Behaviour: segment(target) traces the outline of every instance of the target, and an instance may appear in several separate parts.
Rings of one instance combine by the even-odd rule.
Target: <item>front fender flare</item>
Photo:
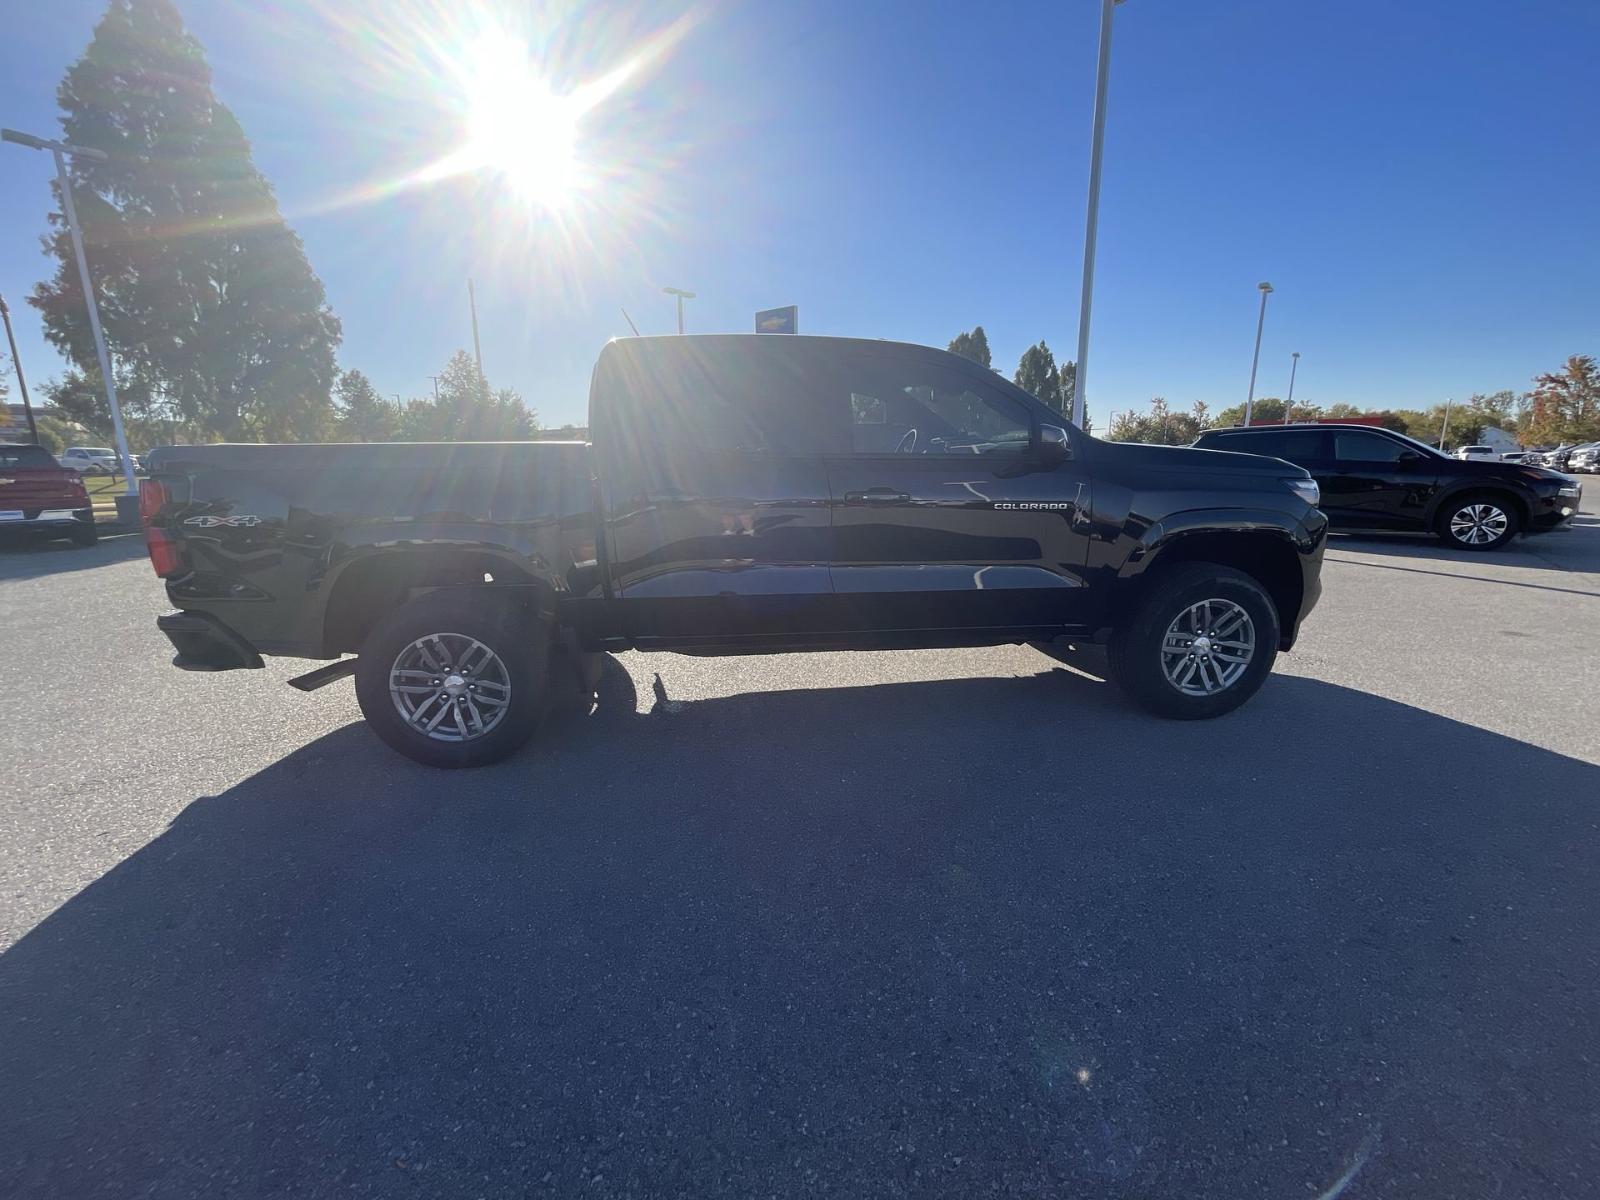
[[[1317,510],[1317,521],[1308,528],[1305,522],[1295,522],[1282,511],[1266,508],[1226,507],[1187,510],[1165,516],[1147,527],[1135,543],[1118,571],[1118,579],[1130,580],[1142,577],[1156,563],[1162,560],[1164,552],[1185,538],[1200,535],[1272,536],[1301,554],[1311,554],[1327,529],[1327,519]]]

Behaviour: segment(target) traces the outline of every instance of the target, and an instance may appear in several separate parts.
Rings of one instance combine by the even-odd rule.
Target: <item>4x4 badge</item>
[[[205,528],[220,527],[253,527],[261,524],[261,517],[254,515],[222,516],[207,515],[188,518],[183,524]]]

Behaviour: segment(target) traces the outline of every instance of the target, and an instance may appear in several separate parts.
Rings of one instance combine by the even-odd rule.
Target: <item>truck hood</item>
[[[1475,476],[1513,481],[1525,484],[1541,482],[1554,483],[1571,483],[1571,477],[1552,469],[1535,466],[1525,466],[1519,463],[1494,462],[1481,460],[1457,460],[1461,467],[1470,468],[1457,473],[1464,477]]]
[[[1276,478],[1310,478],[1310,473],[1303,468],[1280,459],[1240,452],[1136,443],[1100,442],[1100,449],[1103,454],[1125,464],[1143,468],[1194,471],[1217,470]]]

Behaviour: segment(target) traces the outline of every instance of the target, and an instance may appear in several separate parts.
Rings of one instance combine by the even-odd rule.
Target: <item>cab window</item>
[[[1409,449],[1401,443],[1378,434],[1358,431],[1339,431],[1334,438],[1335,458],[1342,462],[1397,462]]]
[[[980,379],[936,361],[886,356],[862,356],[843,364],[839,386],[848,397],[851,423],[851,451],[856,455],[908,454],[926,456],[1019,455],[1029,451],[1032,435],[1032,415],[1023,401]]]

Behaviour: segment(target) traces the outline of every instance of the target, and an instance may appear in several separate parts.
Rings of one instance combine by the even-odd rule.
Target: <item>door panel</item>
[[[734,452],[679,453],[670,461],[641,461],[620,488],[613,482],[609,516],[611,575],[632,626],[627,633],[638,638],[689,638],[805,632],[825,628],[831,551],[829,499],[826,468],[819,459],[762,457]]]
[[[1316,473],[1323,495],[1322,507],[1336,523],[1355,527],[1410,529],[1421,527],[1429,501],[1438,487],[1438,471],[1428,458],[1401,458],[1410,452],[1403,442],[1373,432],[1340,430],[1330,439],[1332,456]]]
[[[608,344],[597,364],[592,403],[595,455],[602,494],[609,574],[628,635],[641,642],[777,635],[821,629],[828,611],[831,522],[825,453],[839,450],[846,434],[845,403],[817,385],[818,363],[827,363],[826,351],[797,338],[712,336],[628,339]]]
[[[1046,626],[1089,620],[1085,579],[1089,502],[1087,477],[1071,463],[1048,469],[1024,461],[986,455],[956,458],[908,455],[830,459],[829,478],[834,503],[832,580],[841,628],[911,629]]]

